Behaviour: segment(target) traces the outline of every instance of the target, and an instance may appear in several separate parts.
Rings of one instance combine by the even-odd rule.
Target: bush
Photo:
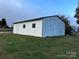
[[[68,27],[64,27],[66,28],[65,31],[65,35],[72,35],[72,30],[73,30],[71,26],[66,26]]]

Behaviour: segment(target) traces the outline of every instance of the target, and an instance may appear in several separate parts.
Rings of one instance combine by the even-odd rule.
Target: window
[[[35,28],[36,26],[36,24],[34,22],[32,25],[32,28]]]
[[[24,23],[23,28],[26,28],[26,25]]]

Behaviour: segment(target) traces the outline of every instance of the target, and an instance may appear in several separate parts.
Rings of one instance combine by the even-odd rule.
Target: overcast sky
[[[9,26],[10,25],[11,26],[14,22],[19,21],[26,20],[39,17],[44,16],[48,16],[60,14],[63,14],[69,17],[70,17],[70,21],[74,24],[75,24],[75,19],[73,18],[74,16],[75,8],[76,10],[78,0],[0,0],[0,19],[5,18],[7,21]]]

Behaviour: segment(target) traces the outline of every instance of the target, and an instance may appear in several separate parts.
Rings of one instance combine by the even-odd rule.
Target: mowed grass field
[[[10,34],[0,34],[0,59],[79,59],[79,33],[76,34],[72,36],[57,37],[53,37],[47,38],[49,37],[45,38],[41,38],[29,36],[18,35]]]

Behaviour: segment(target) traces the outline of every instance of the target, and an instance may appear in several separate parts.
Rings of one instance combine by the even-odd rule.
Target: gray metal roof
[[[15,24],[27,22],[39,20],[42,20],[44,18],[55,17],[57,17],[64,22],[58,15],[53,15],[55,16],[50,16],[42,17],[34,19],[27,20],[18,22],[13,23]]]

